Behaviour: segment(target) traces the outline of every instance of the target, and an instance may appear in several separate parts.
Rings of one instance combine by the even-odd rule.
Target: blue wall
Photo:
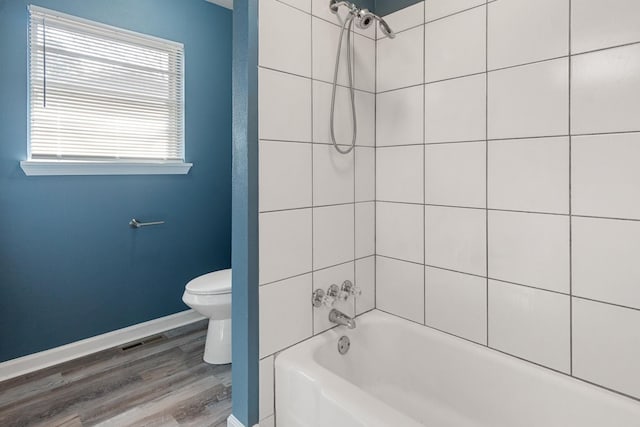
[[[375,1],[375,11],[378,15],[383,16],[420,2],[422,0],[368,0],[371,1]]]
[[[185,282],[205,272],[229,267],[231,255],[231,61],[232,14],[230,10],[199,0],[34,0],[33,4],[136,31],[181,42],[185,44],[186,158],[195,165],[187,176],[142,176],[26,177],[18,165],[27,153],[27,0],[0,0],[0,200],[0,362],[187,309],[181,300]],[[138,230],[130,229],[126,224],[133,217],[143,220],[166,220],[166,225]]]

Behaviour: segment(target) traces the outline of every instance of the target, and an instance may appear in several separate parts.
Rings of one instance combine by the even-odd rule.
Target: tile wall
[[[260,218],[260,426],[273,426],[274,398],[273,370],[274,354],[329,328],[328,309],[311,309],[312,290],[354,279],[365,292],[358,302],[338,307],[351,316],[373,309],[375,302],[374,280],[375,182],[375,36],[373,31],[356,33],[352,42],[355,47],[354,63],[358,128],[357,147],[350,155],[339,155],[330,144],[329,121],[331,95],[336,49],[340,30],[338,18],[329,12],[327,0],[260,0],[259,21],[259,116]],[[336,137],[340,143],[351,144],[351,120],[349,113],[346,67],[341,67],[336,108]],[[346,49],[343,49],[342,62],[346,61]]]
[[[640,2],[633,0],[428,0],[388,16],[389,23],[398,33],[395,40],[377,39],[376,148],[376,308],[640,399],[640,130]]]

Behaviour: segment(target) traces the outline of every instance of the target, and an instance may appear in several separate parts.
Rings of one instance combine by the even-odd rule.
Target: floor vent
[[[139,341],[130,343],[123,346],[121,348],[122,351],[126,351],[139,347],[143,345],[149,344],[160,341],[165,339],[167,338],[163,335],[156,335],[141,340]]]

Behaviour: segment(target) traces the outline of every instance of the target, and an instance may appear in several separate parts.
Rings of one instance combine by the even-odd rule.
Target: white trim
[[[243,423],[241,423],[232,413],[227,419],[227,427],[245,427]],[[259,427],[259,424],[255,424],[254,427]]]
[[[233,9],[233,0],[206,0],[209,2],[229,9]]]
[[[141,323],[51,349],[14,359],[0,363],[0,381],[2,381],[62,363],[97,352],[144,338],[205,319],[206,318],[191,309],[182,312]]]
[[[111,161],[79,161],[57,160],[24,160],[19,163],[26,176],[61,175],[170,175],[182,175],[187,174],[193,165],[192,163],[151,161],[147,162]]]

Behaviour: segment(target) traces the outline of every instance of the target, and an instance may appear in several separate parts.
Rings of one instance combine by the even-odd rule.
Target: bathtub
[[[588,384],[578,380],[379,311],[373,311],[357,318],[357,329],[335,328],[291,348],[278,355],[275,362],[276,414],[277,427],[458,427],[475,426],[498,427],[640,427],[640,402]],[[339,355],[336,342],[343,335],[350,337],[351,347],[346,355]]]

